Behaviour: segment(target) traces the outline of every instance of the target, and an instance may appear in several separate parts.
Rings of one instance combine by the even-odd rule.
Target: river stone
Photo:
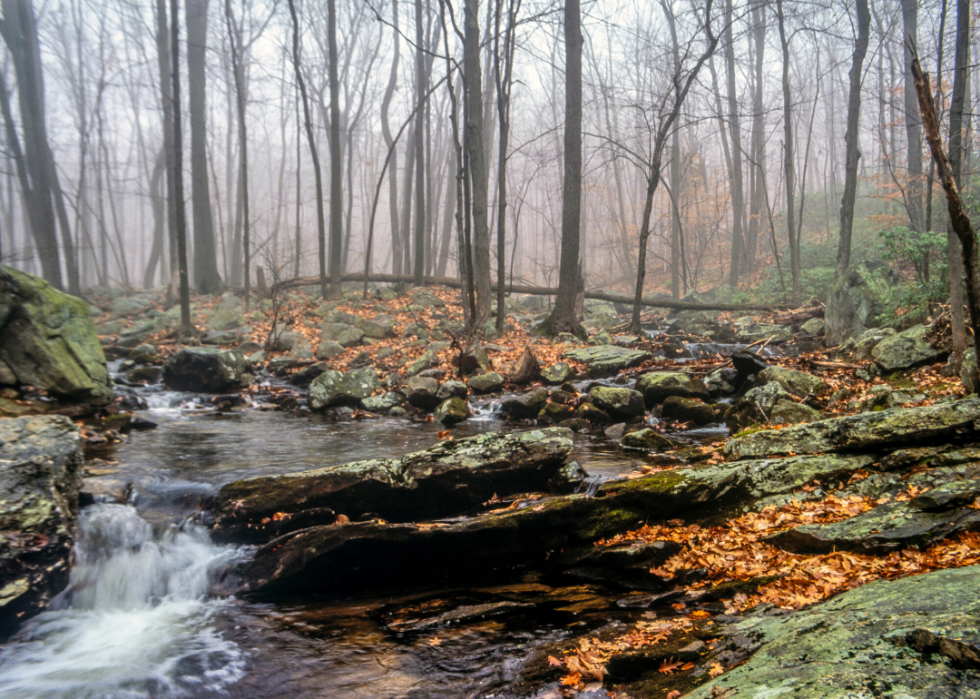
[[[888,373],[921,365],[940,361],[949,354],[947,349],[933,347],[928,338],[931,327],[923,324],[915,326],[885,339],[878,343],[871,352],[873,358],[883,372]]]
[[[187,347],[170,356],[164,364],[163,373],[164,383],[172,390],[217,393],[240,385],[248,368],[244,357],[240,352],[233,350],[224,350],[213,347]]]
[[[936,437],[977,438],[980,433],[980,397],[972,396],[962,400],[922,407],[898,408],[863,413],[813,422],[806,425],[778,430],[766,430],[730,440],[725,447],[725,454],[730,458],[737,459],[803,453],[817,453],[841,450],[868,449],[919,443]]]
[[[872,328],[865,331],[858,336],[847,339],[838,349],[837,353],[843,357],[858,362],[864,362],[872,359],[874,349],[879,343],[888,338],[897,334],[893,328]]]
[[[323,371],[313,380],[308,389],[308,393],[311,409],[316,410],[342,405],[360,407],[364,399],[381,389],[381,383],[376,371],[373,367],[363,367],[344,373],[334,370]]]
[[[856,337],[867,329],[880,326],[880,316],[891,307],[895,288],[900,282],[899,274],[892,268],[878,261],[864,261],[851,266],[833,285],[827,305],[825,317],[826,323],[826,345],[835,347],[851,337]]]
[[[521,394],[511,396],[503,400],[501,406],[501,412],[515,419],[534,419],[544,407],[548,400],[549,394],[547,390],[542,388],[536,388]]]
[[[409,403],[414,406],[423,410],[430,411],[435,409],[441,401],[438,395],[439,384],[435,378],[418,376],[414,376],[407,382],[406,392],[406,396]]]
[[[788,425],[792,424],[807,423],[822,419],[823,415],[818,410],[806,405],[786,400],[781,400],[776,405],[770,414],[770,422],[774,425],[784,424]]]
[[[470,415],[469,407],[466,401],[458,397],[452,397],[442,401],[434,411],[433,416],[436,421],[447,426],[451,426],[467,419]]]
[[[364,333],[354,325],[350,324],[325,322],[321,326],[320,342],[334,341],[346,348],[359,344],[364,337]]]
[[[591,402],[605,412],[612,416],[627,419],[644,415],[644,402],[642,394],[632,389],[603,386],[595,386],[590,390],[588,395]]]
[[[716,422],[715,412],[712,406],[695,399],[684,398],[679,396],[671,396],[664,401],[661,411],[663,417],[684,422],[692,422],[697,426],[703,426]]]
[[[810,395],[821,395],[829,391],[830,386],[820,379],[807,373],[776,366],[770,366],[759,373],[759,377],[766,383],[777,383],[790,394],[799,398],[804,398]]]
[[[68,583],[83,466],[80,431],[68,418],[63,416],[37,416],[0,419],[0,562],[0,641],[6,640],[20,622],[44,610],[48,604]]]
[[[662,403],[670,396],[678,396],[688,398],[699,398],[703,400],[709,400],[710,396],[708,389],[700,379],[680,372],[651,372],[641,375],[636,382],[636,390],[643,394],[646,406],[650,408]]]
[[[566,351],[563,356],[586,365],[591,376],[598,376],[617,372],[624,369],[638,365],[652,357],[649,352],[608,345],[578,348]]]
[[[320,342],[316,351],[316,359],[321,360],[331,359],[344,353],[345,349],[342,345],[335,341],[329,340]]]
[[[105,359],[92,318],[89,305],[82,300],[56,290],[42,279],[0,264],[0,361],[4,366],[4,382],[16,385],[31,385],[60,397],[100,404],[108,403],[113,397],[112,386]]]
[[[420,357],[410,364],[406,370],[406,376],[411,377],[415,376],[423,371],[439,366],[440,362],[437,352],[431,349],[427,349]]]
[[[672,441],[650,428],[649,427],[623,435],[621,442],[621,446],[625,449],[630,450],[667,452],[676,446]]]
[[[490,371],[470,378],[467,382],[470,389],[477,393],[491,393],[500,391],[504,385],[504,378],[500,373]]]
[[[826,326],[825,321],[821,318],[810,318],[799,327],[801,331],[809,335],[818,335],[824,333]]]
[[[437,397],[443,401],[453,397],[462,399],[466,399],[468,395],[468,388],[464,383],[454,380],[448,380],[441,384],[437,392]]]
[[[575,373],[571,366],[566,362],[558,362],[542,369],[540,373],[542,380],[546,383],[554,385],[560,385],[574,378]]]
[[[453,366],[460,370],[463,376],[467,376],[477,372],[484,373],[490,370],[492,366],[491,361],[484,347],[479,343],[474,343],[453,358]]]
[[[575,418],[585,420],[591,424],[596,425],[606,425],[613,421],[609,414],[591,403],[582,402],[575,411]]]
[[[980,676],[976,671],[980,633],[976,620],[980,614],[980,565],[932,572],[892,581],[877,581],[841,594],[825,602],[788,615],[752,614],[726,628],[725,637],[751,639],[756,652],[746,661],[685,695],[691,699],[716,699],[720,697],[806,697],[810,699],[842,699],[846,697],[889,697],[900,699],[915,697],[980,697]]]
[[[403,395],[397,392],[389,392],[376,396],[370,396],[362,400],[362,407],[366,410],[380,413],[389,411],[395,407],[401,405],[405,399]]]
[[[544,487],[564,464],[573,447],[571,430],[555,427],[507,435],[489,433],[463,439],[440,442],[426,450],[408,454],[400,459],[367,460],[309,471],[245,479],[224,485],[208,506],[215,518],[214,537],[219,540],[260,541],[296,528],[298,519],[307,527],[311,521],[303,512],[325,517],[328,524],[333,521],[333,512],[342,513],[353,519],[365,513],[373,513],[393,523],[453,516],[488,500],[496,493],[503,495]],[[287,513],[288,517],[263,524],[261,520],[278,512]]]
[[[575,409],[562,403],[548,402],[544,406],[539,412],[537,416],[538,423],[546,425],[557,424],[575,417]]]

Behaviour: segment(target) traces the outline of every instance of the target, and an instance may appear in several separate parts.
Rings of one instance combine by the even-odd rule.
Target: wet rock
[[[894,581],[877,581],[842,594],[816,606],[787,615],[752,615],[726,629],[726,636],[755,638],[756,651],[747,661],[694,690],[688,697],[699,699],[726,697],[792,696],[825,699],[847,696],[946,697],[980,695],[980,676],[976,671],[977,648],[980,641],[976,620],[980,612],[980,568],[975,566],[923,574]]]
[[[164,383],[170,388],[175,390],[217,393],[241,385],[247,370],[247,364],[243,355],[235,350],[224,350],[212,347],[187,347],[170,356],[165,363],[163,369]]]
[[[735,387],[737,372],[733,367],[723,367],[712,372],[705,378],[704,383],[712,397],[727,395],[734,393],[736,389]]]
[[[803,423],[809,423],[823,418],[822,413],[815,409],[803,404],[785,400],[777,402],[770,415],[770,422],[774,425],[778,425],[783,424],[787,425]]]
[[[537,377],[540,369],[539,363],[533,352],[529,346],[526,345],[520,356],[514,363],[502,368],[503,372],[509,381],[515,384],[525,384],[531,381]]]
[[[435,409],[441,401],[438,396],[439,383],[436,379],[428,377],[414,376],[408,382],[405,393],[408,402],[412,405],[423,410],[430,411]]]
[[[442,401],[436,408],[434,412],[434,419],[440,423],[449,426],[456,424],[465,420],[470,416],[470,412],[469,407],[466,401],[457,397],[453,397]]]
[[[410,364],[406,370],[406,376],[412,377],[417,375],[426,370],[436,367],[441,363],[437,353],[432,349],[427,349],[421,356]]]
[[[575,409],[567,405],[554,402],[547,402],[538,414],[537,419],[540,424],[557,424],[575,417]]]
[[[496,372],[488,372],[472,377],[468,380],[467,385],[475,392],[480,394],[498,392],[504,387],[504,377],[500,374]]]
[[[110,402],[113,393],[105,359],[88,304],[80,299],[58,291],[42,279],[0,264],[0,362],[0,375],[5,383],[34,386],[60,397],[100,404]]]
[[[329,368],[325,362],[320,362],[304,368],[296,372],[289,378],[289,382],[293,385],[301,387],[307,387],[319,376]]]
[[[737,339],[742,342],[747,343],[765,342],[775,344],[786,342],[792,338],[792,327],[784,325],[756,324],[755,323],[749,326],[743,326],[737,334]]]
[[[591,403],[582,403],[577,408],[575,414],[576,418],[583,419],[594,425],[604,425],[613,421],[609,414]]]
[[[387,627],[395,633],[416,632],[445,627],[462,623],[503,616],[525,608],[534,607],[534,603],[522,603],[511,601],[499,601],[479,604],[461,605],[448,611],[437,614],[404,619],[404,610],[399,610],[399,616],[385,622]]]
[[[793,552],[820,553],[841,550],[872,554],[881,554],[909,547],[924,548],[960,532],[980,530],[980,511],[969,509],[958,509],[935,512],[921,511],[908,502],[889,502],[863,514],[836,523],[803,525],[771,536],[768,541],[785,550]]]
[[[872,359],[872,354],[875,347],[884,340],[895,335],[896,331],[892,328],[872,328],[865,331],[858,336],[847,339],[838,349],[837,353],[844,358],[859,362],[863,362]]]
[[[676,396],[687,398],[699,398],[707,401],[710,397],[708,389],[700,379],[680,372],[651,372],[641,375],[636,382],[636,390],[642,393],[647,407],[652,407],[660,404],[669,397]]]
[[[163,372],[162,367],[152,366],[145,366],[135,368],[129,371],[126,376],[127,380],[132,383],[146,383],[150,384],[157,383],[161,380]]]
[[[449,380],[441,384],[437,392],[437,397],[442,400],[446,400],[453,397],[466,400],[469,391],[465,383],[454,380]]]
[[[366,410],[382,413],[390,411],[393,408],[402,404],[405,400],[404,396],[397,392],[387,392],[379,396],[370,396],[362,400],[362,407]]]
[[[756,376],[769,367],[768,363],[756,353],[744,350],[733,353],[731,359],[736,372],[735,379],[733,383],[736,389],[740,389],[750,378]]]
[[[68,418],[61,416],[37,416],[33,417],[0,419],[0,559],[0,642],[9,637],[19,623],[44,610],[53,597],[65,587],[69,578],[83,462],[80,431]]]
[[[577,461],[573,461],[560,468],[556,474],[550,478],[546,485],[548,492],[555,493],[566,494],[578,491],[580,487],[589,476],[588,474]]]
[[[546,389],[538,388],[519,394],[511,396],[501,402],[501,412],[515,419],[534,419],[544,407],[548,400],[549,394]]]
[[[940,361],[949,354],[948,350],[933,347],[928,337],[932,326],[926,325],[918,325],[884,339],[873,348],[871,355],[883,372],[888,373]]]
[[[811,395],[815,396],[827,393],[830,388],[828,384],[813,375],[798,371],[771,365],[758,374],[759,378],[766,383],[775,383],[782,387],[788,393],[799,398],[804,398]]]
[[[334,370],[326,370],[319,374],[311,383],[308,390],[308,395],[311,409],[318,410],[338,406],[351,406],[360,407],[364,399],[381,389],[381,383],[376,371],[373,367],[363,367],[344,373]]]
[[[492,363],[484,347],[478,343],[474,343],[467,347],[453,359],[453,365],[459,370],[464,377],[478,372],[482,374],[489,371],[492,367]]]
[[[214,535],[218,540],[261,541],[294,529],[290,521],[304,511],[327,509],[354,519],[364,513],[375,513],[389,521],[400,522],[451,516],[489,500],[495,493],[504,494],[542,488],[562,467],[572,448],[571,431],[557,427],[507,435],[485,434],[470,438],[442,442],[426,450],[409,454],[399,459],[369,460],[321,469],[277,476],[252,478],[226,484],[208,506],[215,519]],[[272,520],[277,513],[286,513],[278,520]]]
[[[826,342],[828,346],[838,345],[848,338],[858,336],[869,328],[877,327],[880,323],[879,318],[892,304],[894,289],[900,282],[899,274],[892,268],[878,261],[866,261],[851,266],[833,285],[826,309]]]
[[[694,399],[671,396],[664,401],[661,411],[663,417],[684,422],[692,422],[697,426],[702,426],[715,422],[715,412],[712,406]]]
[[[352,324],[326,322],[321,325],[321,331],[320,340],[321,344],[330,341],[335,342],[346,348],[359,344],[364,336],[364,332]]]
[[[646,428],[625,434],[621,437],[621,445],[624,449],[642,451],[657,451],[659,452],[673,450],[676,446],[672,441],[650,428]]]
[[[601,376],[617,372],[630,367],[636,366],[651,358],[651,354],[645,351],[625,348],[613,345],[585,347],[566,351],[563,356],[586,365],[590,376]]]
[[[659,589],[663,587],[663,580],[650,573],[650,568],[662,565],[665,561],[683,550],[685,545],[671,541],[631,542],[610,546],[596,546],[566,572],[572,576],[591,580],[599,580],[635,589]]]
[[[602,386],[595,386],[590,390],[588,395],[591,402],[610,416],[627,419],[644,415],[644,395],[631,389]]]
[[[571,366],[566,362],[558,362],[547,367],[541,370],[541,378],[546,383],[554,385],[560,385],[574,378],[575,373]]]
[[[831,451],[867,449],[912,444],[939,437],[950,438],[976,438],[980,433],[980,398],[970,397],[959,401],[923,407],[899,408],[823,420],[775,431],[766,430],[730,440],[725,447],[725,455],[736,459],[797,453],[818,453]]]

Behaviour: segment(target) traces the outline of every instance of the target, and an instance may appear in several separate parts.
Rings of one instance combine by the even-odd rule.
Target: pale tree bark
[[[787,34],[783,4],[783,0],[776,0],[776,10],[783,63],[782,68],[783,113],[784,133],[784,175],[786,195],[786,207],[787,233],[790,255],[790,264],[792,284],[792,295],[794,302],[798,302],[801,295],[799,239],[796,229],[795,210],[795,162],[794,139],[792,120],[792,100],[790,80],[790,42]]]
[[[250,236],[250,210],[249,191],[246,111],[247,101],[244,64],[244,50],[241,25],[236,25],[232,12],[231,0],[225,0],[225,15],[230,47],[232,70],[234,76],[239,148],[239,193],[242,216],[245,308],[249,309],[251,291],[250,278],[251,251]]]
[[[967,301],[974,338],[980,337],[980,241],[963,202],[950,160],[943,148],[937,115],[928,76],[922,71],[914,45],[910,42],[906,44],[911,56],[909,67],[913,76],[922,122],[947,200],[950,223],[962,247],[962,260],[965,272]],[[958,2],[958,16],[969,12],[969,2]],[[978,373],[980,373],[980,350],[975,355]],[[970,22],[958,18],[958,44],[960,40],[960,21]],[[970,390],[976,390],[977,386],[971,386]],[[968,29],[963,34],[969,35]]]
[[[343,223],[342,218],[342,181],[343,175],[340,130],[340,120],[337,35],[336,20],[336,0],[327,0],[328,28],[328,76],[330,96],[330,126],[329,131],[331,170],[330,193],[330,217],[329,228],[330,250],[330,276],[333,293],[338,293],[341,273]]]
[[[950,106],[949,145],[949,158],[952,175],[958,187],[961,182],[963,156],[964,132],[970,128],[964,121],[969,119],[966,113],[966,96],[969,73],[971,18],[969,0],[957,0],[957,20],[952,101]],[[947,241],[949,270],[953,364],[958,370],[961,365],[967,348],[967,340],[965,330],[963,277],[964,271],[963,247],[952,225],[947,225]],[[976,390],[977,386],[967,387]]]
[[[391,165],[389,175],[389,210],[393,263],[392,270],[396,273],[401,272],[402,262],[402,243],[399,229],[397,176],[398,168],[396,151],[391,151],[393,141],[389,124],[389,114],[391,101],[397,84],[397,77],[400,52],[400,40],[398,6],[398,0],[392,0],[393,12],[393,39],[394,43],[392,63],[388,82],[382,99],[380,116],[382,133],[386,148],[391,152]]]
[[[471,184],[471,202],[473,234],[473,261],[476,302],[472,331],[482,332],[491,312],[491,287],[488,215],[488,179],[484,147],[482,82],[480,60],[480,33],[478,21],[478,0],[466,0],[464,7],[464,71],[465,75],[466,127],[465,143],[467,151],[469,176]],[[578,0],[567,0],[574,3]]]
[[[726,0],[725,13],[725,32],[728,115],[731,134],[732,152],[731,173],[730,171],[733,214],[732,241],[732,250],[729,277],[729,285],[736,288],[741,272],[742,262],[745,258],[742,224],[744,207],[743,199],[741,132],[739,110],[736,91],[735,58],[733,32],[733,0]]]
[[[414,253],[413,274],[416,285],[421,285],[423,281],[425,262],[426,198],[425,184],[426,180],[425,137],[426,132],[425,107],[417,108],[413,142],[415,165]],[[415,66],[416,100],[418,105],[424,105],[427,88],[424,46],[423,5],[421,0],[415,0],[416,56]]]
[[[585,330],[580,326],[581,312],[576,302],[582,285],[580,263],[581,205],[582,173],[582,59],[583,39],[581,29],[580,0],[564,0],[565,80],[565,118],[563,142],[563,166],[562,227],[558,293],[553,311],[540,330],[552,336],[566,331],[582,336]]]
[[[750,170],[750,206],[748,226],[745,237],[745,273],[755,269],[759,233],[762,228],[762,218],[765,207],[765,201],[762,184],[765,155],[764,120],[764,66],[766,23],[766,9],[765,0],[757,0],[752,6],[752,39],[754,47],[754,84],[752,92],[753,115],[750,147],[752,163]]]
[[[858,163],[861,156],[859,145],[859,126],[863,63],[867,52],[870,35],[870,16],[868,0],[856,0],[856,15],[858,31],[849,76],[850,80],[845,141],[845,180],[840,212],[840,234],[836,264],[835,277],[841,277],[850,265],[851,243],[856,195]]]
[[[507,164],[507,152],[509,141],[510,117],[510,108],[514,46],[514,33],[517,13],[521,4],[520,0],[507,0],[506,23],[501,47],[501,17],[504,0],[495,0],[494,62],[494,76],[496,84],[498,123],[499,128],[498,147],[498,171],[497,254],[497,307],[496,330],[499,335],[504,334],[506,314],[505,292],[506,252]]]
[[[186,236],[186,217],[183,193],[182,140],[180,98],[179,25],[179,0],[170,0],[171,17],[170,32],[172,99],[173,155],[173,188],[170,194],[174,201],[175,223],[181,316],[179,336],[185,338],[191,337],[195,332],[190,316],[190,299]]]
[[[905,91],[904,95],[905,117],[908,150],[907,165],[906,200],[911,229],[918,233],[926,232],[923,227],[922,176],[922,122],[917,104],[915,83],[911,68],[910,58],[905,70]],[[901,0],[903,24],[903,36],[906,40],[910,38],[917,45],[918,0]]]

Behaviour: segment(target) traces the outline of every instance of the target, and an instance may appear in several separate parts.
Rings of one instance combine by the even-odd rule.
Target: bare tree
[[[170,0],[171,15],[170,19],[172,96],[173,119],[172,123],[173,131],[173,188],[170,193],[174,203],[175,221],[180,297],[181,319],[178,335],[185,338],[194,335],[194,330],[190,316],[190,300],[186,237],[186,217],[183,194],[182,139],[180,97],[179,24],[179,9],[178,0]],[[162,9],[162,0],[158,0],[158,9]]]

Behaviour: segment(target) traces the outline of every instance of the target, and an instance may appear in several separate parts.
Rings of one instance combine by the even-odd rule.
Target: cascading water
[[[0,650],[0,696],[10,699],[176,697],[217,691],[242,677],[245,667],[244,652],[234,643],[224,639],[214,625],[227,600],[207,598],[209,587],[241,556],[239,549],[213,545],[205,531],[192,523],[170,527],[155,536],[151,526],[129,505],[97,504],[85,509],[79,517],[76,557],[69,588],[53,603],[51,609],[30,621],[12,642]]]

